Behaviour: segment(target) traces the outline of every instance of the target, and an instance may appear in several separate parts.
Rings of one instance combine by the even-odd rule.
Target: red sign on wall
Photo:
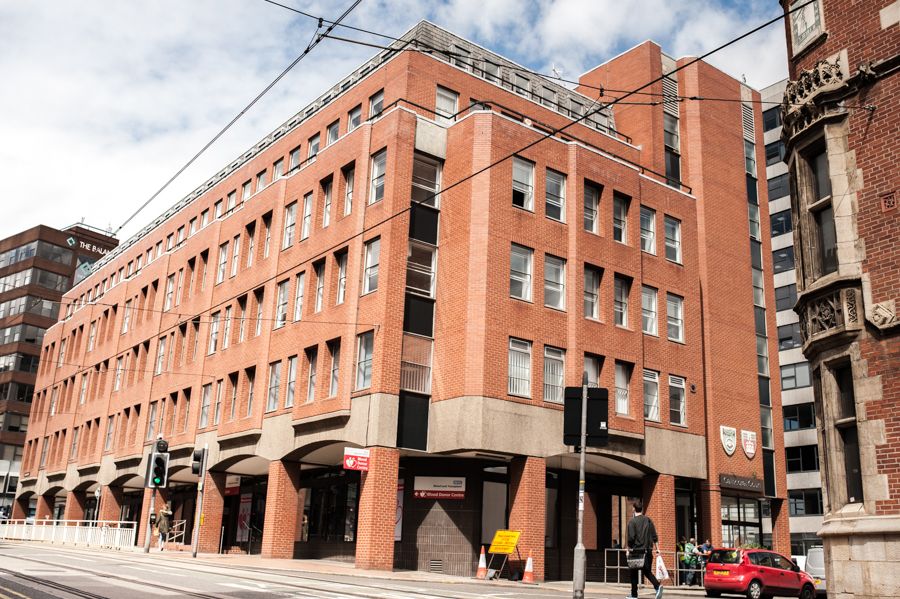
[[[343,468],[347,470],[368,471],[369,469],[369,450],[345,447],[343,459]]]

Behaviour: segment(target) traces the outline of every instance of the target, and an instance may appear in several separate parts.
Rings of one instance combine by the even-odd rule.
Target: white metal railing
[[[118,548],[133,547],[135,543],[136,522],[114,521],[54,520],[45,520],[9,520],[0,522],[0,540],[13,540],[36,541],[93,547],[105,547]]]

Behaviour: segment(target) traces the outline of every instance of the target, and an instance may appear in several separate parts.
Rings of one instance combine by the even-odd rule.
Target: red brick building
[[[534,557],[536,579],[572,576],[578,460],[562,439],[562,388],[582,382],[610,389],[610,445],[588,454],[586,538],[590,576],[601,576],[601,550],[621,540],[630,497],[644,497],[666,550],[675,550],[676,535],[710,536],[716,544],[763,541],[761,505],[771,506],[776,548],[788,548],[781,424],[778,380],[769,381],[769,356],[775,354],[773,297],[768,231],[758,227],[763,167],[758,94],[705,63],[694,64],[651,88],[653,104],[596,109],[597,87],[630,89],[677,67],[654,43],[646,43],[582,76],[580,94],[555,83],[424,21],[404,36],[410,45],[373,58],[121,247],[66,297],[77,306],[45,336],[44,351],[52,358],[65,338],[83,367],[47,365],[39,374],[36,402],[49,417],[34,421],[29,433],[19,505],[36,498],[39,519],[55,497],[65,495],[68,515],[78,517],[83,494],[102,489],[101,516],[145,521],[150,495],[142,488],[149,443],[162,433],[172,452],[169,488],[159,498],[172,501],[177,518],[193,522],[196,480],[190,473],[191,449],[208,443],[210,455],[199,550],[243,550],[270,556],[355,559],[358,567],[430,569],[472,575],[481,545],[503,527],[521,531],[520,554]],[[368,473],[342,469],[344,447],[371,448]],[[729,97],[727,102],[677,102],[678,95]],[[103,291],[88,302],[87,289]]]
[[[864,2],[817,0],[786,18],[791,81],[787,84],[782,114],[790,178],[798,295],[795,309],[800,318],[804,352],[812,367],[820,459],[825,482],[824,522],[819,534],[824,540],[829,596],[896,597],[900,577],[895,566],[900,545],[900,415],[900,319],[898,313],[900,282],[898,237],[900,233],[900,144],[897,137],[900,124],[900,2]]]
[[[93,263],[117,244],[116,239],[85,225],[74,225],[60,230],[40,225],[0,240],[0,517],[10,517],[18,481],[43,337],[47,328],[57,322],[62,294],[85,276]],[[61,360],[66,360],[64,351]]]

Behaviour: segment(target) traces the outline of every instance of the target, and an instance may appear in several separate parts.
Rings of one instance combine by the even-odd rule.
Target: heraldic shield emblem
[[[750,460],[755,456],[757,448],[757,433],[752,431],[741,430],[741,440],[743,451]]]
[[[720,436],[723,447],[728,456],[733,455],[737,447],[737,431],[734,427],[720,426]]]

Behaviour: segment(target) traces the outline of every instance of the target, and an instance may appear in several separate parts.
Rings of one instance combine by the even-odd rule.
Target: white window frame
[[[565,371],[565,350],[560,348],[553,347],[544,345],[543,389],[544,401],[552,403],[563,403],[563,398]]]
[[[656,212],[654,209],[641,205],[640,210],[641,251],[654,255],[657,253],[656,246]]]
[[[614,241],[627,245],[628,241],[628,216],[629,200],[622,196],[614,195],[613,202],[613,237]]]
[[[565,259],[547,254],[545,254],[544,263],[544,306],[563,311],[566,309],[566,263]],[[558,300],[554,302],[550,299],[554,293],[558,294]]]
[[[270,412],[278,409],[278,397],[280,389],[281,369],[281,360],[269,364],[268,383],[267,391],[266,412]]]
[[[510,263],[510,297],[531,302],[532,298],[533,276],[533,250],[524,246],[513,243],[511,244]],[[524,270],[514,270],[514,259],[517,257],[524,262]],[[513,287],[516,283],[522,284],[523,293],[520,295],[515,293]]]
[[[288,300],[289,279],[285,279],[277,284],[275,314],[275,318],[273,328],[278,329],[284,326],[287,322]]]
[[[308,238],[311,232],[313,195],[311,191],[304,196],[303,215],[302,220],[300,241],[304,240]]]
[[[684,343],[685,338],[684,331],[684,310],[683,306],[684,298],[672,293],[667,293],[667,335],[669,340],[681,343]],[[677,335],[673,336],[673,329],[677,331]]]
[[[681,221],[666,214],[664,218],[665,253],[667,260],[678,264],[682,264]],[[670,226],[671,226],[673,234],[670,236]]]
[[[331,179],[322,185],[323,197],[323,205],[322,228],[327,228],[330,223],[330,219],[332,204],[332,198],[333,184]]]
[[[348,112],[348,117],[347,132],[352,131],[361,125],[361,105],[357,105]]]
[[[660,422],[659,379],[659,372],[647,369],[643,370],[643,384],[644,420],[655,422]]]
[[[336,120],[327,127],[326,132],[326,147],[336,142],[339,138],[339,133],[340,121]]]
[[[368,331],[357,336],[357,364],[356,373],[355,390],[361,390],[371,387],[373,370],[374,342],[374,331]]]
[[[670,375],[668,378],[669,393],[670,424],[678,426],[687,426],[686,417],[686,380],[682,377]],[[680,408],[676,410],[673,407],[673,393],[680,394]]]
[[[219,326],[220,312],[217,311],[211,315],[208,343],[208,350],[207,355],[211,355],[215,353],[218,347],[218,330]]]
[[[378,281],[380,257],[380,236],[365,242],[364,254],[365,258],[363,276],[363,295],[371,293],[378,289]]]
[[[297,274],[295,278],[295,292],[294,305],[293,320],[298,321],[302,320],[303,305],[305,289],[305,271],[304,271]]]
[[[340,341],[338,340],[329,343],[329,347],[331,355],[331,364],[329,382],[329,393],[328,397],[335,397],[338,392],[340,361]]]
[[[352,210],[353,195],[354,187],[355,169],[350,169],[344,172],[343,176],[345,185],[344,202],[344,216],[351,214]]]
[[[526,340],[510,337],[508,348],[508,394],[514,396],[527,398],[531,398],[531,355],[532,343]],[[515,362],[514,358],[519,358]]]
[[[600,269],[591,265],[585,263],[584,270],[584,317],[593,320],[599,320],[600,312],[600,283],[602,275]]]
[[[315,399],[317,376],[318,348],[314,347],[307,351],[306,353],[308,364],[306,403],[312,403]]]
[[[647,285],[642,285],[641,293],[642,323],[642,332],[649,335],[658,336],[658,289]]]
[[[631,282],[627,279],[620,276],[614,276],[614,325],[624,328],[629,328],[629,317],[628,313]]]
[[[336,305],[340,305],[344,303],[346,296],[347,263],[348,262],[348,252],[341,252],[337,257],[338,272],[337,281]]]
[[[314,300],[314,313],[320,313],[324,304],[325,271],[325,262],[323,261],[314,266],[314,274],[316,278],[316,288]]]
[[[512,174],[513,206],[525,210],[533,212],[534,194],[534,163],[518,157],[514,155],[512,163]],[[515,192],[523,193],[523,204],[518,206],[515,202]]]
[[[386,168],[387,150],[383,149],[372,155],[371,162],[371,176],[370,191],[368,201],[368,205],[374,204],[383,200],[385,195],[386,177]]]
[[[441,86],[437,86],[436,90],[435,111],[436,121],[442,124],[449,125],[455,122],[458,108],[459,93]]]
[[[585,231],[595,234],[599,234],[599,220],[598,215],[600,199],[600,189],[593,185],[585,185],[584,190],[584,207],[583,222]]]
[[[292,246],[294,242],[294,237],[296,226],[296,220],[297,202],[295,201],[284,208],[284,218],[282,242],[282,251]]]
[[[564,223],[566,220],[565,216],[566,206],[566,174],[548,168],[545,172],[545,216],[549,219]],[[558,217],[550,214],[555,210],[559,211]]]

